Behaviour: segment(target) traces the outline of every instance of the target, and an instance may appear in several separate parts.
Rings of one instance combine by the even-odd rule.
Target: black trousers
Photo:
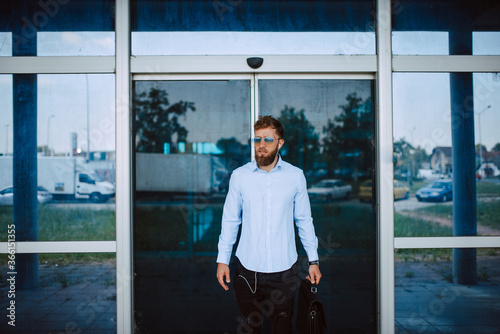
[[[273,333],[278,334],[292,334],[292,321],[294,305],[294,300],[297,287],[297,275],[298,271],[296,263],[289,269],[285,271],[274,273],[261,273],[248,270],[239,263],[235,274],[233,286],[236,300],[243,318],[238,319],[238,329],[237,333],[249,333],[256,334],[260,333],[265,316],[270,318],[272,325]]]

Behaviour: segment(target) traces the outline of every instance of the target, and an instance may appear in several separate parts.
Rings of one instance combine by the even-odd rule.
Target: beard
[[[258,152],[260,149],[256,149],[256,161],[259,167],[260,166],[267,166],[271,165],[274,161],[278,152],[279,148],[278,144],[275,149],[276,150],[271,151],[268,156],[260,156],[259,157]]]

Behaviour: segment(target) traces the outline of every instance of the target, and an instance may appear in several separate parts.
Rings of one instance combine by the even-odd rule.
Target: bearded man
[[[319,268],[318,243],[313,224],[305,177],[302,170],[282,160],[278,152],[284,143],[284,130],[282,124],[276,119],[270,116],[262,116],[254,125],[255,160],[233,171],[231,178],[223,212],[221,233],[219,238],[217,264],[217,279],[225,291],[229,290],[230,276],[229,265],[232,251],[241,225],[241,235],[236,252],[237,264],[233,288],[236,300],[242,316],[238,332],[253,333],[260,333],[265,315],[270,318],[274,333],[292,333],[292,322],[294,299],[297,286],[297,260],[298,256],[295,241],[294,223],[298,229],[298,234],[309,259],[309,274],[306,278],[314,284],[318,284],[322,276]]]

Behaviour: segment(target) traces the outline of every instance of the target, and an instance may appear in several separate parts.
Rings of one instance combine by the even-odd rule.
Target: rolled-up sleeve
[[[318,260],[318,240],[315,233],[311,211],[310,203],[307,190],[306,180],[302,172],[298,184],[298,190],[295,196],[294,203],[294,219],[298,230],[298,234],[305,251],[306,251],[309,261]]]
[[[232,250],[237,238],[239,227],[241,225],[242,203],[240,191],[239,190],[237,173],[233,173],[230,179],[228,194],[227,194],[223,210],[221,233],[219,237],[217,263],[222,263],[229,264]]]

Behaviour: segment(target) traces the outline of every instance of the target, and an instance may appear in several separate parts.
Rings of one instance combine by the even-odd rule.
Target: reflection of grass
[[[482,225],[491,227],[496,229],[500,229],[500,219],[498,218],[500,215],[500,199],[493,199],[489,201],[477,201],[477,221]],[[440,217],[448,217],[452,216],[453,212],[453,206],[449,205],[435,205],[416,210],[417,212],[421,212],[426,214],[435,216]]]
[[[395,255],[395,260],[405,262],[427,262],[437,263],[442,261],[449,262],[452,260],[452,249],[398,249]]]
[[[476,183],[476,188],[477,194],[485,195],[488,194],[492,195],[500,196],[500,184],[483,181],[481,181]]]
[[[218,204],[212,204],[197,211],[184,204],[176,205],[136,206],[135,238],[134,242],[135,250],[142,251],[188,251],[188,237],[193,239],[196,234],[196,241],[193,245],[193,250],[199,252],[217,252],[217,245],[221,227],[222,209],[223,203]],[[317,237],[323,242],[319,248],[331,247],[331,243],[340,244],[342,248],[375,248],[375,229],[374,214],[371,207],[361,208],[357,205],[351,206],[342,202],[320,203],[311,205]],[[204,209],[211,209],[211,222],[200,221]],[[197,224],[209,223],[200,236]],[[192,230],[188,231],[188,220],[193,224]]]
[[[429,222],[425,220],[413,217],[408,217],[395,212],[394,217],[394,235],[397,237],[423,237],[446,236],[452,236],[452,228],[442,226],[436,223]]]
[[[115,211],[112,209],[102,209],[96,210],[80,208],[73,208],[55,207],[48,205],[38,207],[38,241],[53,241],[57,240],[70,241],[76,240],[87,241],[115,240]],[[7,238],[7,225],[13,223],[13,211],[11,206],[0,206],[0,240],[5,241]]]
[[[101,263],[109,261],[114,261],[116,257],[114,253],[70,253],[60,254],[39,254],[39,265],[57,265],[61,266],[66,265],[80,263]],[[8,259],[6,254],[0,254],[0,265],[7,264]],[[1,279],[1,272],[0,277]]]
[[[136,206],[135,236],[134,245],[136,251],[187,251],[189,247],[188,234],[191,239],[196,235],[196,242],[192,246],[192,251],[216,252],[218,239],[221,229],[222,208],[223,203],[200,207],[199,210],[195,210],[194,205],[189,206],[184,204],[174,205]],[[200,221],[203,214],[204,210],[211,210],[212,217],[212,221]],[[209,224],[208,229],[204,230],[204,224]],[[193,225],[190,231],[188,221]]]
[[[375,218],[373,210],[370,206],[362,207],[339,203],[312,204],[312,213],[316,234],[319,239],[332,241],[340,244],[342,248],[371,248],[375,246]]]
[[[134,228],[135,237],[134,244],[135,250],[155,250],[160,251],[173,250],[178,251],[187,249],[187,239],[188,221],[189,213],[185,206],[161,206],[136,206],[135,211],[135,217]]]

